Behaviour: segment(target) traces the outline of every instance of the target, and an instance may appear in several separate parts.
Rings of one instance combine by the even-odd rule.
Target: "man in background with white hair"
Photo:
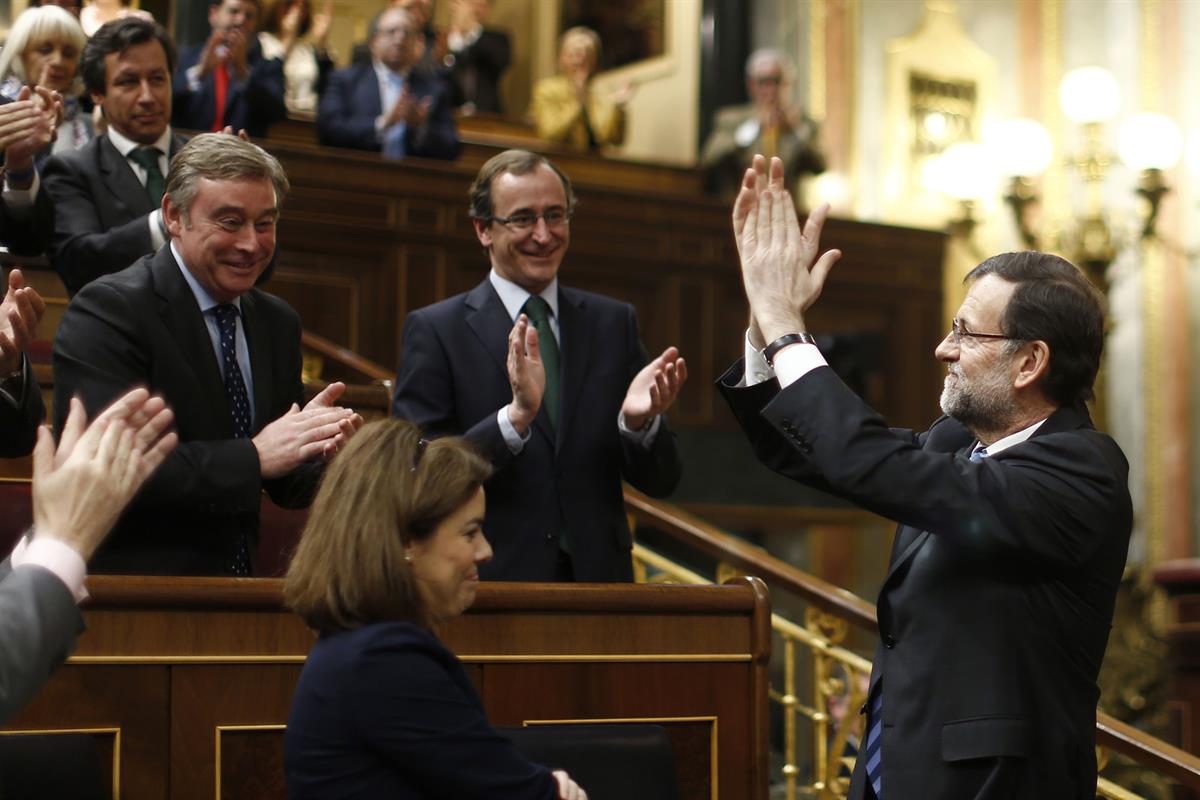
[[[817,148],[818,126],[798,105],[789,105],[788,96],[794,73],[790,60],[780,50],[766,48],[757,50],[747,59],[745,71],[749,104],[718,108],[711,132],[702,149],[700,165],[707,173],[706,182],[710,193],[731,197],[737,193],[745,170],[751,166],[755,153],[780,157],[785,165],[785,185],[794,192],[800,177],[805,174],[819,174],[825,170],[825,159]]]

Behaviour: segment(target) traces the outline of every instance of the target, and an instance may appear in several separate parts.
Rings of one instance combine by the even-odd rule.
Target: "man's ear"
[[[181,236],[185,223],[184,217],[179,208],[170,201],[169,195],[164,194],[162,200],[162,215],[167,231],[171,238],[176,238]]]
[[[486,249],[491,247],[493,239],[491,233],[491,220],[483,220],[473,217],[472,222],[475,233],[482,246]]]
[[[1039,339],[1023,344],[1017,355],[1016,368],[1016,375],[1014,379],[1014,388],[1021,389],[1032,386],[1044,379],[1048,373],[1051,356],[1049,344]]]

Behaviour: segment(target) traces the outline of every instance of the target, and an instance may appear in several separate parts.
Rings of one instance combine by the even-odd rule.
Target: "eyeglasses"
[[[767,75],[758,75],[753,78],[754,82],[761,85],[781,85],[783,81],[782,75],[772,74]]]
[[[536,225],[539,218],[545,221],[547,227],[553,228],[568,225],[573,214],[570,210],[555,207],[540,214],[529,212],[519,212],[506,217],[493,216],[489,219],[517,230],[527,230],[532,228]]]
[[[422,437],[418,441],[414,453],[410,472],[415,473],[419,463],[429,444],[428,440]]]
[[[979,339],[1004,340],[1017,340],[1017,337],[1011,337],[1003,334],[995,333],[980,333],[967,330],[965,326],[959,318],[952,319],[952,328],[950,334],[955,345],[960,346],[962,338],[967,337]]]

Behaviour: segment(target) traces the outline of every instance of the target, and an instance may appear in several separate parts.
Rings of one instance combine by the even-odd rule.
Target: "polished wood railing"
[[[877,632],[876,607],[847,591],[807,573],[741,539],[717,529],[693,515],[625,487],[626,509],[635,529],[651,528],[717,561],[719,577],[735,572],[761,577],[777,597],[781,592],[796,596],[810,605],[803,626],[774,614],[773,626],[785,645],[775,651],[785,659],[783,685],[770,693],[783,708],[785,716],[785,779],[790,797],[844,798],[852,759],[843,753],[850,725],[840,725],[830,707],[849,708],[851,718],[863,701],[864,678],[871,666],[865,659],[841,646],[847,634],[846,626],[869,632]],[[1192,790],[1200,790],[1200,758],[1171,745],[1098,710],[1096,728],[1097,746],[1121,755]],[[709,580],[668,560],[638,543],[634,553],[642,576],[655,571],[671,580],[705,583]],[[812,782],[800,786],[795,726],[798,717],[806,718],[814,724]],[[813,653],[812,705],[804,705],[796,678],[795,647],[809,647]],[[1140,797],[1102,777],[1097,788],[1100,797],[1122,800]]]

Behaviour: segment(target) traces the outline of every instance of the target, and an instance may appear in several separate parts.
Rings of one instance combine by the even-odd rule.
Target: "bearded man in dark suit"
[[[102,110],[108,130],[71,155],[50,157],[45,169],[45,185],[55,205],[55,229],[48,257],[71,295],[96,278],[123,269],[141,257],[161,249],[168,237],[160,206],[170,159],[184,143],[171,130],[171,73],[175,57],[174,45],[161,25],[140,17],[127,17],[103,25],[84,47],[80,69],[89,91]]]
[[[867,732],[851,782],[849,798],[929,798],[933,800],[1095,797],[1097,767],[1094,746],[1098,678],[1133,523],[1126,460],[1117,444],[1093,428],[1087,410],[1103,349],[1103,313],[1099,295],[1074,265],[1056,256],[1036,252],[1008,253],[985,260],[968,275],[969,291],[935,355],[949,366],[941,401],[945,414],[924,434],[890,429],[826,367],[805,326],[803,312],[816,300],[839,251],[818,255],[819,234],[829,207],[815,209],[801,233],[780,160],[757,158],[745,177],[734,211],[735,232],[751,314],[745,357],[718,382],[763,462],[790,477],[831,492],[900,523],[878,601],[879,634],[867,702]]]
[[[172,243],[118,273],[91,282],[72,299],[60,323],[54,347],[55,409],[59,429],[70,398],[78,395],[91,412],[133,385],[147,386],[173,407],[180,444],[129,510],[94,560],[95,571],[142,574],[252,574],[262,490],[283,507],[303,507],[310,501],[324,464],[363,422],[353,411],[333,406],[345,385],[333,383],[303,407],[299,318],[286,302],[254,287],[274,256],[276,223],[289,183],[278,161],[250,142],[223,134],[201,134],[184,146],[175,158],[162,209]]]
[[[415,422],[430,436],[461,435],[475,443],[496,468],[488,484],[485,528],[495,551],[493,560],[479,569],[484,579],[533,581],[574,580],[591,581],[632,581],[631,542],[624,511],[621,479],[656,497],[671,493],[681,476],[681,461],[665,415],[686,379],[686,364],[673,346],[648,363],[632,306],[600,295],[563,287],[557,273],[567,250],[575,199],[568,177],[541,155],[510,149],[485,163],[471,188],[473,226],[491,261],[491,273],[473,290],[408,314],[392,413]]]

